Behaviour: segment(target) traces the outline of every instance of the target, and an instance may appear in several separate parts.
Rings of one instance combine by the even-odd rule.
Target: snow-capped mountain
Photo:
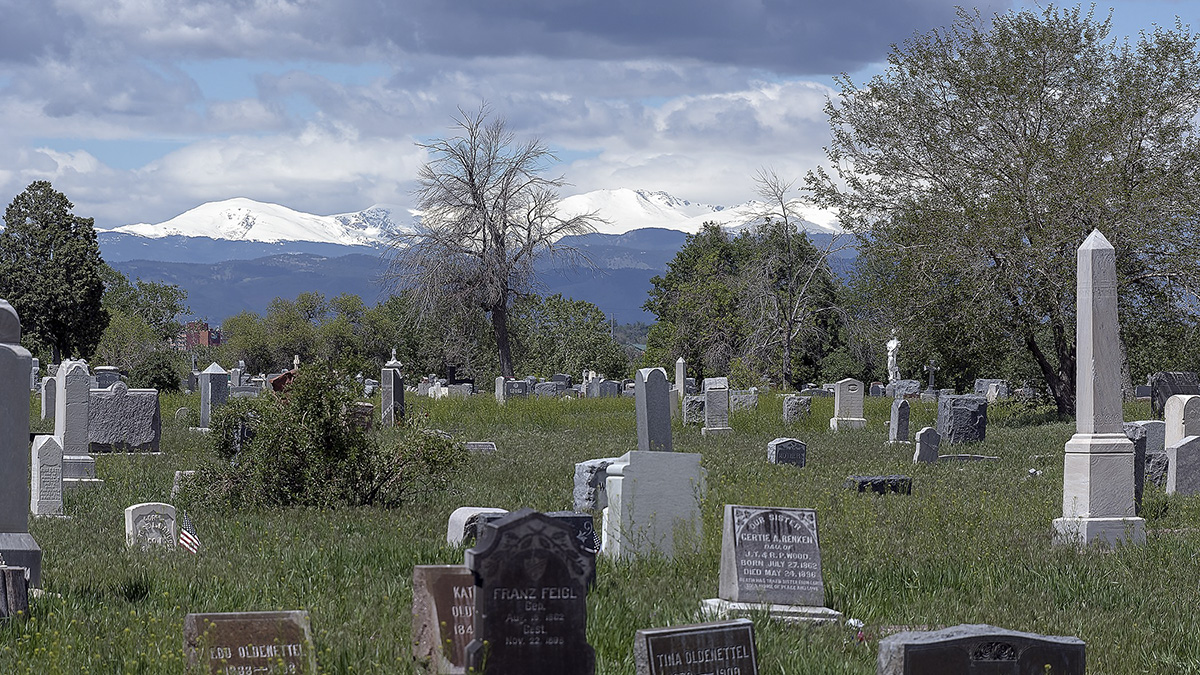
[[[386,244],[394,234],[412,230],[411,215],[399,207],[376,205],[359,212],[325,216],[304,213],[280,205],[260,202],[245,198],[234,198],[228,200],[206,203],[164,222],[156,224],[140,223],[112,228],[109,232],[156,239],[177,236],[248,242],[312,242],[350,246],[376,246]]]
[[[259,202],[244,197],[204,204],[159,224],[139,223],[112,228],[109,233],[155,239],[178,237],[261,243],[307,242],[347,246],[385,246],[398,234],[414,231],[420,214],[398,206],[376,205],[359,212],[325,216],[303,213],[281,205]],[[594,191],[565,198],[559,202],[559,213],[565,217],[594,211],[602,220],[597,229],[600,234],[622,234],[642,228],[660,228],[695,234],[706,221],[717,222],[728,228],[737,229],[761,220],[765,205],[752,201],[731,208],[687,201],[662,192],[626,189]],[[794,205],[804,221],[804,229],[812,232],[835,233],[840,231],[832,214],[795,201]]]

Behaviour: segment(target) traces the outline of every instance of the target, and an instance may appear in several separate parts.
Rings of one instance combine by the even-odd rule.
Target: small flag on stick
[[[189,516],[184,512],[180,518],[179,537],[179,545],[193,554],[197,553],[200,546],[200,541],[197,536],[195,528]]]

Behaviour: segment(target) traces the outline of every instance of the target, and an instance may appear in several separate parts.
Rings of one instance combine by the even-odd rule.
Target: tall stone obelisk
[[[1063,517],[1054,520],[1055,543],[1084,545],[1101,540],[1108,544],[1145,542],[1145,520],[1134,516],[1134,448],[1122,429],[1123,416],[1120,371],[1120,355],[1114,248],[1098,230],[1093,230],[1077,251],[1077,271],[1076,434],[1065,444]]]

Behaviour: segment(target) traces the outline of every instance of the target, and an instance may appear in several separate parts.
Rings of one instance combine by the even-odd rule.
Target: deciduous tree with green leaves
[[[1152,315],[1190,314],[1200,270],[1200,148],[1195,121],[1200,109],[1200,59],[1196,36],[1182,26],[1143,32],[1133,43],[1111,39],[1111,19],[1099,21],[1089,11],[1049,7],[1042,12],[1012,11],[989,18],[962,10],[953,26],[919,34],[892,50],[886,71],[859,87],[847,76],[838,77],[841,93],[826,105],[833,134],[827,153],[834,173],[816,169],[806,181],[821,205],[838,208],[841,223],[860,236],[861,279],[881,324],[899,327],[904,348],[936,354],[980,346],[997,367],[1015,354],[1039,372],[1062,414],[1073,414],[1075,402],[1075,250],[1093,229],[1100,229],[1116,247],[1121,318],[1126,327]],[[1126,348],[1138,347],[1122,329]]]
[[[11,201],[4,214],[5,228],[0,235],[0,296],[12,303],[21,320],[23,340],[36,352],[48,349],[53,363],[59,363],[64,355],[91,358],[109,322],[109,315],[101,303],[104,290],[102,275],[103,264],[92,219],[73,215],[73,204],[48,181],[35,181]]]

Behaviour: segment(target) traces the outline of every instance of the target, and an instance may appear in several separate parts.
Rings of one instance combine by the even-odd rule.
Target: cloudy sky
[[[408,205],[415,173],[426,157],[415,143],[447,134],[458,108],[474,111],[485,100],[519,137],[538,136],[560,155],[559,171],[573,184],[564,194],[623,187],[663,190],[692,201],[734,205],[752,197],[751,175],[761,166],[795,178],[822,161],[828,130],[822,109],[836,73],[849,72],[858,83],[877,71],[891,44],[954,21],[954,0],[288,0],[0,0],[0,202],[6,203],[33,180],[48,179],[76,203],[76,214],[95,217],[98,227],[165,220],[203,202],[242,196],[321,214],[355,211],[376,203]],[[1100,16],[1111,6],[1120,36],[1198,12],[1200,1],[1126,1],[1100,4]],[[1015,6],[1007,0],[977,6],[986,15]]]

